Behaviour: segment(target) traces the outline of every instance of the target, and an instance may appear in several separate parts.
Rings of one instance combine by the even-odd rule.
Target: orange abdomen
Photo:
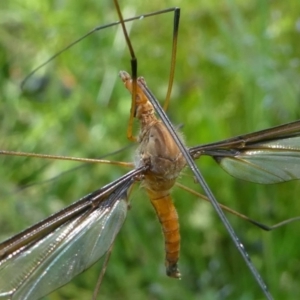
[[[160,222],[162,227],[163,235],[164,233],[166,256],[165,262],[166,266],[166,271],[168,276],[176,278],[180,278],[181,275],[178,269],[177,263],[179,258],[180,246],[180,235],[179,230],[178,215],[169,192],[165,195],[158,195],[161,193],[157,193],[147,189],[147,193],[153,206],[155,209]]]

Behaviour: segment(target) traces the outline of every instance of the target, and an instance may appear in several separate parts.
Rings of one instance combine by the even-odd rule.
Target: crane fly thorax
[[[153,107],[144,91],[146,83],[143,77],[139,77],[136,82],[135,90],[133,93],[133,82],[129,74],[122,70],[120,74],[125,86],[130,92],[135,94],[135,116],[140,122],[141,128],[140,133],[138,138],[139,146],[136,153],[135,162],[137,167],[147,164],[149,168],[145,175],[144,186],[148,189],[154,191],[166,191],[171,189],[180,173],[186,164],[186,162],[181,152],[165,126],[161,121],[156,118]]]
[[[181,171],[185,165],[185,160],[177,145],[162,122],[156,119],[156,122],[152,122],[150,125],[142,126],[139,138],[140,145],[137,150],[136,159],[138,165],[145,164],[149,164],[150,167],[148,171],[145,175],[145,180],[144,185],[151,190],[169,190],[174,184]]]

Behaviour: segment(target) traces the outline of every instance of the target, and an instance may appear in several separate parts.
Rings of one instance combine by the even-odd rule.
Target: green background
[[[53,1],[23,0],[19,1],[0,2],[0,149],[95,158],[115,151],[129,144],[126,134],[130,97],[118,77],[118,70],[130,71],[129,56],[121,33],[116,27],[98,32],[60,56],[33,76],[22,93],[19,87],[21,80],[35,67],[95,26],[118,20],[112,1]],[[147,5],[142,1],[120,0],[123,13],[128,17],[178,5],[182,8],[174,89],[168,114],[174,125],[183,125],[182,132],[188,146],[211,142],[293,121],[299,118],[300,76],[300,2],[295,0],[281,1],[203,1],[153,1]],[[131,197],[132,208],[118,237],[101,287],[99,299],[264,299],[261,292],[211,207],[194,196],[174,187],[173,195],[180,219],[182,247],[179,265],[183,276],[181,282],[166,277],[164,266],[164,247],[160,227],[151,206],[142,189],[136,188]],[[0,165],[0,236],[2,240],[71,203],[75,200],[124,174],[128,170],[117,166],[92,165],[86,166],[76,163],[3,156]],[[227,216],[276,299],[296,299],[300,297],[299,221],[272,232],[265,232],[233,216]],[[296,182],[265,186],[240,181],[226,174],[211,159],[203,158],[197,162],[208,183],[220,202],[259,221],[269,225],[300,215],[300,184]],[[162,101],[165,96],[169,70],[173,15],[169,14],[131,23],[131,38],[139,63],[138,75],[143,75],[154,94]],[[50,295],[46,299],[90,299],[102,264],[96,264],[69,284]],[[185,170],[179,181],[200,192],[189,170]],[[132,161],[134,156],[134,146],[108,159]],[[63,172],[81,166],[71,172]]]

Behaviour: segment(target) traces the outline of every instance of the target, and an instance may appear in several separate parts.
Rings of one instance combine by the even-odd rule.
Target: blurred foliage
[[[85,157],[99,157],[128,145],[126,130],[130,101],[130,96],[117,76],[120,69],[130,70],[129,55],[119,28],[111,28],[98,32],[67,51],[31,77],[22,91],[19,84],[33,68],[99,24],[106,24],[117,19],[112,2],[107,0],[67,1],[14,0],[0,2],[0,145],[0,149]],[[182,10],[175,81],[170,108],[168,114],[175,125],[183,124],[183,132],[187,145],[192,146],[293,121],[299,118],[300,66],[300,1],[281,1],[253,0],[199,1],[161,0],[146,1],[120,0],[122,11],[128,17],[178,5]],[[100,299],[264,299],[261,292],[211,207],[194,196],[175,188],[173,193],[180,219],[182,239],[180,266],[183,277],[179,282],[165,276],[162,234],[154,213],[142,190],[137,188],[131,196],[132,207],[117,239],[100,291]],[[58,210],[87,193],[121,176],[127,171],[117,166],[92,165],[27,158],[2,156],[0,172],[1,184],[0,236],[1,240]],[[276,299],[297,299],[300,295],[299,221],[272,232],[264,232],[229,214],[229,219]],[[218,200],[232,208],[266,224],[273,224],[300,214],[300,184],[296,182],[265,186],[239,181],[226,174],[211,160],[203,158],[197,163]],[[149,86],[159,99],[163,99],[168,83],[173,17],[171,13],[131,23],[131,38],[139,63],[139,74],[144,76]],[[101,267],[97,264],[46,299],[90,299]],[[108,159],[131,161],[134,155],[132,148],[112,156]],[[180,181],[198,190],[187,169]]]

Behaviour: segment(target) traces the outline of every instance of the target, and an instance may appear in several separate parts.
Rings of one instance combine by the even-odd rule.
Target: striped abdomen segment
[[[169,191],[164,195],[159,195],[153,191],[147,189],[147,193],[153,206],[155,209],[160,222],[162,227],[163,235],[164,233],[165,245],[166,257],[165,262],[166,268],[166,272],[168,276],[176,278],[180,278],[181,275],[179,271],[177,263],[179,258],[180,246],[180,238],[178,218],[177,212],[174,205],[171,197]]]

